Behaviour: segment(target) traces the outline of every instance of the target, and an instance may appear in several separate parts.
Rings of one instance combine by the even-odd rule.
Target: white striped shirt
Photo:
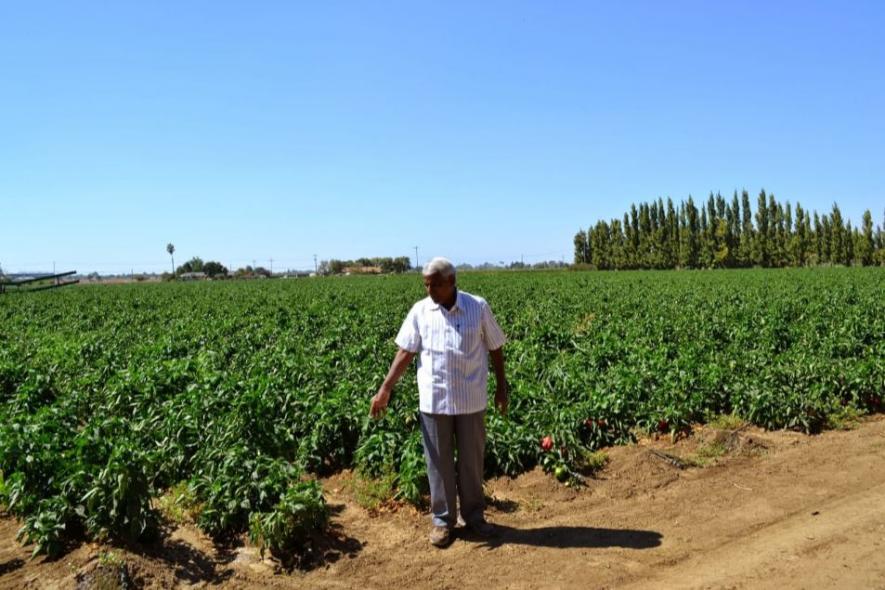
[[[483,298],[458,290],[455,303],[450,311],[428,297],[416,303],[409,312],[395,339],[397,345],[408,352],[419,353],[417,378],[419,391],[419,410],[426,413],[454,415],[475,413],[487,409],[488,351],[499,349],[506,342],[506,338],[494,317],[488,304]]]

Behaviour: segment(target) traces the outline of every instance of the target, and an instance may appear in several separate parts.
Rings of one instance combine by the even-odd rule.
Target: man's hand
[[[488,352],[490,356],[495,375],[496,383],[495,403],[502,415],[506,417],[509,401],[509,388],[505,374],[503,347]]]
[[[506,417],[509,403],[509,387],[506,381],[507,380],[497,381],[495,397],[495,404],[499,411],[504,416]]]
[[[373,418],[381,417],[389,402],[393,388],[411,362],[416,354],[399,348],[384,381],[376,394],[371,401],[370,413]]]
[[[371,400],[371,404],[370,413],[373,418],[379,418],[383,413],[389,403],[390,395],[390,391],[382,387]]]

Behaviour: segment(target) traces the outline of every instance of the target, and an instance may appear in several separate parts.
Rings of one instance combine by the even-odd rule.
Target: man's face
[[[453,296],[455,288],[455,276],[443,277],[439,272],[423,277],[424,286],[427,293],[433,301],[437,304],[448,301]]]

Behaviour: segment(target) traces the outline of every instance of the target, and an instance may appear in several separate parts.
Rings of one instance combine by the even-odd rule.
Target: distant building
[[[202,280],[208,278],[207,274],[203,272],[186,272],[188,273],[183,273],[178,277],[182,280]]]
[[[382,270],[380,266],[348,266],[343,269],[344,274],[350,275],[351,274],[381,274]]]

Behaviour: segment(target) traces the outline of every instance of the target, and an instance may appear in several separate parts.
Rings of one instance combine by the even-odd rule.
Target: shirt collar
[[[451,313],[457,310],[463,309],[463,303],[462,292],[456,288],[456,299],[454,304],[450,311],[449,309],[446,313]],[[428,297],[429,301],[429,308],[432,310],[436,310],[441,308],[442,306],[434,301]]]

